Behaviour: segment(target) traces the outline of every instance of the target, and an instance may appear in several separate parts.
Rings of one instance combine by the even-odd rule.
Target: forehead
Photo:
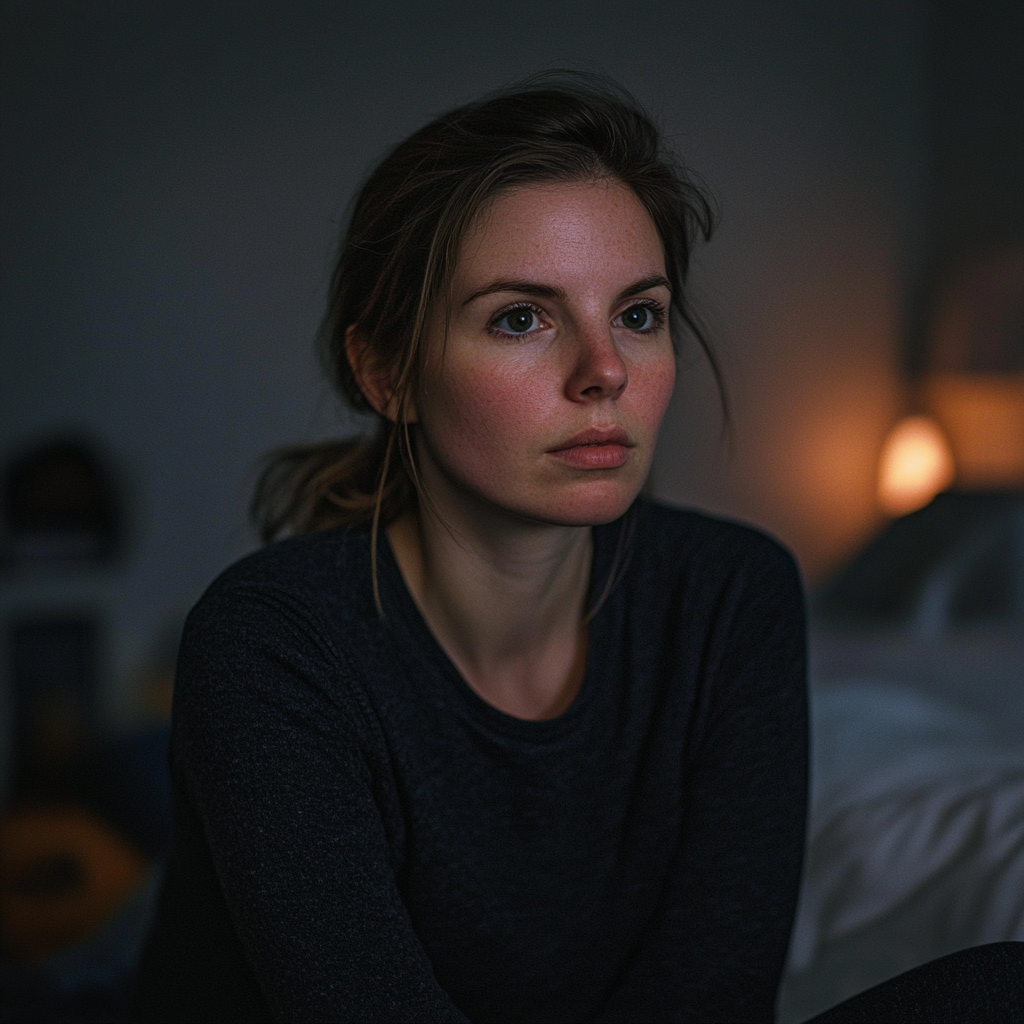
[[[557,183],[526,186],[500,194],[484,207],[471,224],[464,239],[455,278],[456,288],[473,286],[485,278],[525,278],[566,285],[581,276],[596,284],[595,277],[611,282],[664,273],[664,257],[660,238],[651,217],[631,189],[612,179],[591,182]]]

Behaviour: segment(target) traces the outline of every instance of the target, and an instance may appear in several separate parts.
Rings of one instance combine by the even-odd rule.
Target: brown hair
[[[363,345],[362,354],[387,381],[397,415],[393,422],[382,416],[372,437],[282,448],[267,455],[250,508],[263,538],[371,522],[375,555],[377,532],[413,506],[419,493],[409,427],[400,412],[418,385],[430,316],[447,295],[465,231],[487,203],[512,188],[547,182],[614,179],[631,188],[652,218],[663,244],[667,276],[672,286],[671,326],[674,341],[688,328],[709,359],[725,409],[726,398],[720,370],[683,291],[695,237],[710,238],[714,217],[708,194],[665,148],[652,118],[622,89],[604,79],[577,73],[544,74],[441,116],[395,147],[376,167],[356,197],[331,280],[328,306],[319,336],[320,354],[332,384],[356,411],[373,412],[358,385],[346,352],[346,330],[355,325]]]

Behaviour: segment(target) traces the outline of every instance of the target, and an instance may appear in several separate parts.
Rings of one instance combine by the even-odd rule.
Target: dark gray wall
[[[106,444],[133,487],[136,522],[130,559],[112,572],[65,582],[8,581],[0,609],[56,600],[100,601],[113,622],[111,709],[124,708],[125,671],[142,653],[160,617],[193,601],[215,571],[254,544],[243,515],[252,462],[271,445],[352,427],[326,396],[310,352],[340,213],[368,165],[393,143],[440,110],[550,64],[605,69],[658,110],[678,149],[718,191],[724,216],[719,236],[700,258],[693,283],[730,377],[736,412],[734,454],[726,459],[708,374],[687,357],[656,463],[656,491],[764,523],[794,545],[812,575],[832,562],[874,524],[874,462],[881,437],[903,400],[898,369],[904,279],[921,261],[924,137],[923,10],[911,0],[579,3],[250,3],[28,3],[5,5],[3,41],[3,280],[0,364],[0,438],[5,449],[58,426],[84,427]]]
[[[1024,244],[1024,4],[1017,0],[988,0],[970,5],[963,0],[934,0],[925,7],[926,158],[922,189],[925,212],[921,239],[924,258],[910,282],[906,337],[906,367],[914,376],[935,365],[935,352],[930,350],[937,312],[949,283],[972,262]],[[1004,360],[1017,366],[1024,365],[1024,339],[1020,337],[1016,357]]]
[[[1024,4],[1017,0],[998,0],[973,5],[945,0],[930,7],[931,56],[929,63],[931,164],[934,181],[930,214],[933,236],[932,247],[938,263],[956,259],[968,252],[1024,239]]]

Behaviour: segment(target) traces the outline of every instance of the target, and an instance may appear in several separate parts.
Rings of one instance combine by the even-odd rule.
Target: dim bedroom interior
[[[1021,4],[868,3],[691,5],[652,0],[642,14],[657,23],[642,70],[623,63],[619,45],[632,24],[618,8],[584,19],[556,10],[533,54],[499,53],[496,66],[444,57],[453,39],[465,53],[492,52],[504,5],[395,5],[387,50],[370,59],[379,28],[370,14],[310,1],[254,4],[244,31],[225,13],[195,5],[3,5],[3,215],[6,223],[0,373],[0,1023],[120,1020],[171,836],[166,757],[176,649],[186,611],[220,569],[256,545],[243,517],[253,464],[274,443],[359,430],[360,422],[328,407],[311,350],[341,195],[423,115],[546,66],[602,67],[655,106],[673,138],[718,194],[723,226],[694,269],[695,291],[729,384],[733,425],[725,441],[709,372],[686,351],[647,490],[658,499],[756,523],[795,552],[807,579],[812,747],[811,807],[803,885],[778,1006],[779,1024],[795,1024],[878,982],[958,948],[1024,937],[1024,193],[1024,28]]]

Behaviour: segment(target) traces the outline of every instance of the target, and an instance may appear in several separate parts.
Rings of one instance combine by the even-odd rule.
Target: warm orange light
[[[900,421],[893,429],[884,443],[880,457],[878,491],[880,505],[887,514],[895,516],[903,515],[927,504],[934,496],[952,483],[955,473],[954,463],[949,444],[937,423],[927,416],[911,416]]]
[[[926,405],[945,429],[955,456],[958,486],[980,488],[1024,488],[1024,372],[999,374],[931,374],[924,383],[923,394]]]

